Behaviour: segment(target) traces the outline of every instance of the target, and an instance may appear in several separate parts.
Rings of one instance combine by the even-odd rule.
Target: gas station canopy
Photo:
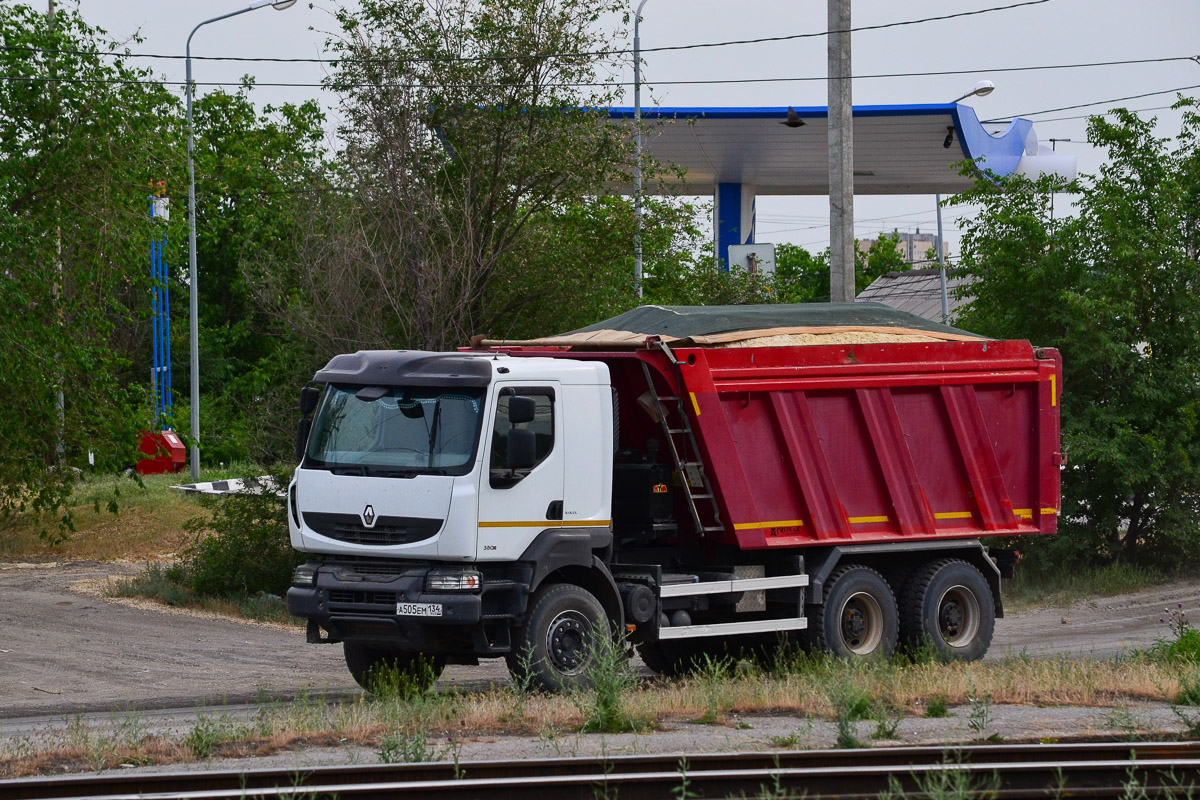
[[[691,107],[642,109],[644,150],[653,160],[685,168],[688,186],[696,193],[708,193],[715,184],[729,183],[753,186],[759,195],[820,195],[828,193],[828,110],[824,106],[794,108],[803,126],[788,126],[788,107],[713,108]],[[1016,118],[996,137],[984,130],[971,106],[948,104],[861,106],[853,108],[854,188],[856,194],[952,194],[969,188],[972,180],[959,174],[956,163],[971,159],[998,174],[1056,172],[1073,178],[1074,158],[1040,151],[1031,121]],[[609,119],[632,122],[635,110],[628,108],[610,108]],[[689,191],[671,179],[650,190],[657,192]]]
[[[692,107],[642,109],[644,153],[666,166],[682,167],[686,176],[682,183],[673,173],[659,174],[642,189],[650,194],[715,194],[715,228],[718,255],[725,259],[729,244],[754,243],[754,197],[758,195],[828,195],[828,109],[824,107],[796,107],[789,123],[789,107],[704,108]],[[953,194],[971,187],[972,177],[960,175],[959,162],[970,161],[999,175],[1054,173],[1069,180],[1075,177],[1075,158],[1040,147],[1031,121],[1017,118],[996,136],[985,130],[972,107],[955,103],[861,106],[853,108],[854,194]],[[631,108],[610,108],[609,118],[619,124],[632,124],[636,112]],[[616,191],[633,194],[632,184],[614,185]]]

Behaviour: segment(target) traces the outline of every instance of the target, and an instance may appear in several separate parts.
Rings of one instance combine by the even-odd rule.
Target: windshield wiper
[[[332,466],[328,467],[329,471],[334,474],[341,475],[355,475],[362,476],[366,474],[366,470],[364,466],[358,465],[341,465],[337,466]]]

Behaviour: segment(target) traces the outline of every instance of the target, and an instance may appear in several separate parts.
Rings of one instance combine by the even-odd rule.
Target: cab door
[[[479,492],[479,529],[477,559],[482,560],[513,560],[520,556],[542,530],[561,526],[563,513],[565,457],[560,385],[552,380],[533,383],[511,383],[498,385],[496,401],[489,406],[494,409],[486,429],[485,467],[481,472]],[[529,407],[529,399],[532,403],[531,419],[519,421],[509,411],[515,407]],[[532,433],[532,452],[522,456],[520,451],[529,447]]]

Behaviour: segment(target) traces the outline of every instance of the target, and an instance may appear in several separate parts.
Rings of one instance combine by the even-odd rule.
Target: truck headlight
[[[481,573],[468,571],[451,572],[431,573],[426,578],[426,588],[431,591],[476,591],[480,589],[482,582]]]
[[[299,587],[312,587],[315,583],[315,578],[318,567],[316,564],[302,564],[295,569],[293,577],[293,585]]]

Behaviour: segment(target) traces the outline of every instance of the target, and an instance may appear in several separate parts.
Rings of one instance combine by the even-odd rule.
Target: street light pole
[[[634,238],[635,260],[635,281],[634,285],[636,296],[640,302],[643,295],[643,285],[642,218],[643,214],[642,203],[642,135],[640,123],[641,115],[640,92],[640,19],[642,9],[648,0],[641,0],[635,13],[634,48],[634,86],[635,142],[636,158],[634,168],[634,180],[635,186],[634,205],[635,227]]]
[[[199,379],[198,330],[198,296],[196,228],[195,175],[193,156],[194,144],[192,65],[190,49],[193,36],[203,26],[269,5],[278,10],[284,10],[295,4],[296,0],[254,0],[247,7],[202,21],[193,28],[187,39],[185,51],[186,74],[185,83],[186,107],[186,118],[188,130],[187,163],[189,182],[188,189],[189,261],[190,411],[191,420],[190,433],[192,441],[190,474],[193,481],[198,481],[200,476]]]
[[[948,325],[948,291],[943,232],[941,194],[935,194],[935,201],[937,216],[937,258],[939,266],[939,281],[942,323]],[[972,96],[986,96],[996,89],[994,83],[989,80],[981,80],[973,87],[971,91],[951,101],[955,103]]]

